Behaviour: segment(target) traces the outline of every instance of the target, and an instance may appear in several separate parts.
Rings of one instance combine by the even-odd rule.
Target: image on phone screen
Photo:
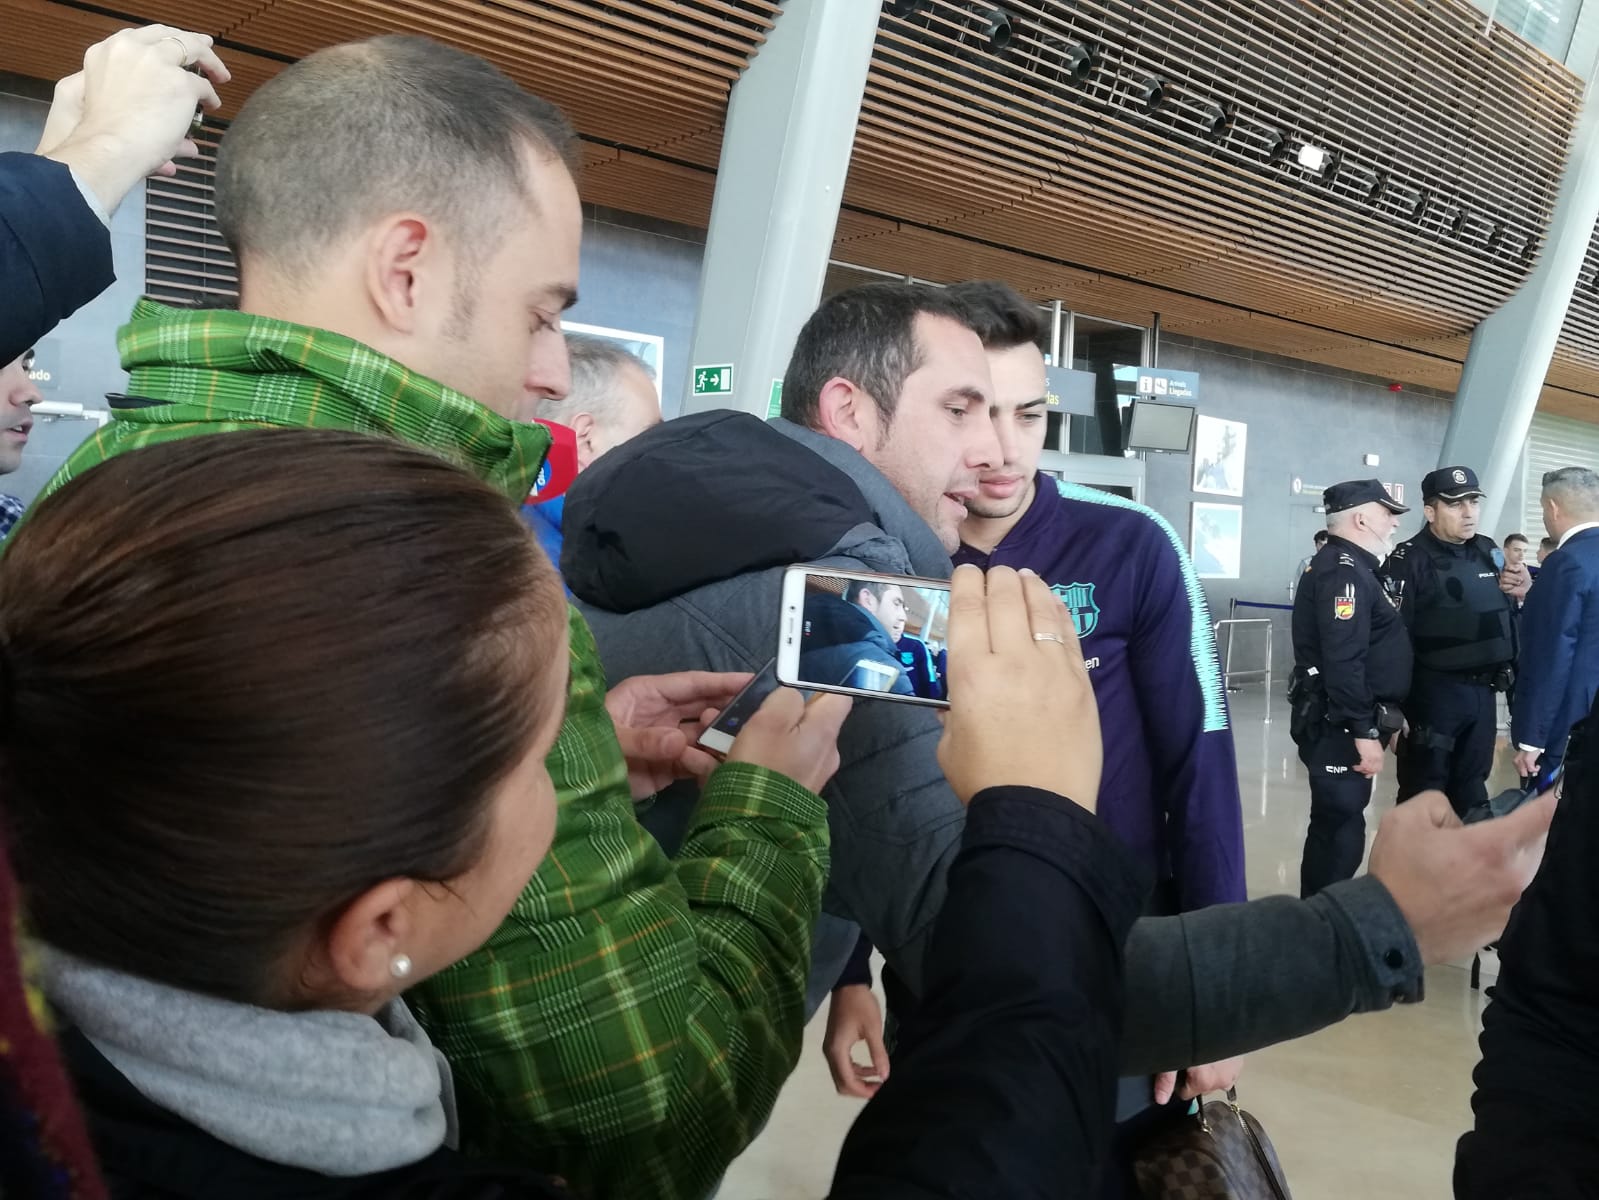
[[[697,744],[718,754],[727,754],[734,740],[747,722],[759,709],[766,699],[779,685],[776,670],[776,659],[769,662],[717,717],[698,739]]]
[[[947,707],[946,658],[950,584],[942,581],[861,573],[844,574],[815,567],[793,567],[785,575],[777,678],[786,685]]]

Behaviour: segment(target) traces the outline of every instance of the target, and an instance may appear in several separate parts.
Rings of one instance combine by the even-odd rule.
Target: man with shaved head
[[[551,429],[529,421],[534,407],[568,393],[568,357],[560,317],[576,297],[581,223],[575,134],[561,113],[482,60],[423,38],[385,37],[323,50],[285,69],[248,99],[223,140],[216,170],[216,217],[240,264],[239,311],[191,311],[141,300],[119,338],[130,394],[114,404],[116,420],[70,458],[56,485],[138,445],[265,426],[334,427],[392,437],[439,451],[520,501],[527,497],[551,446]],[[454,1088],[469,1146],[565,1175],[583,1195],[703,1196],[763,1122],[801,1046],[803,987],[827,859],[825,808],[813,793],[764,766],[742,761],[711,772],[689,839],[671,861],[635,821],[632,804],[676,775],[710,771],[678,723],[728,702],[747,677],[687,675],[623,682],[608,696],[589,629],[573,615],[567,720],[548,764],[561,807],[554,847],[488,946],[410,992],[408,1000],[454,1067]]]

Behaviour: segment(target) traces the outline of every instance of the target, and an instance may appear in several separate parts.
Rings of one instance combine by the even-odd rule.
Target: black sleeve
[[[1003,1166],[1006,1197],[1086,1196],[1108,1148],[1112,1125],[1117,1048],[1122,1019],[1121,948],[1148,885],[1143,873],[1092,815],[1059,797],[1022,787],[982,792],[971,804],[961,852],[949,872],[949,891],[927,950],[925,998],[902,1034],[890,1079],[866,1107],[845,1140],[831,1194],[834,1199],[989,1195],[994,1192],[996,1166]]]
[[[114,280],[110,234],[80,193],[66,165],[32,154],[0,153],[0,364],[10,363],[67,316],[105,290]]]
[[[1579,744],[1575,738],[1567,766],[1569,784],[1560,801],[1539,872],[1517,906],[1500,947],[1501,972],[1483,1019],[1482,1058],[1475,1071],[1474,1128],[1460,1140],[1456,1161],[1455,1196],[1463,1200],[1591,1200],[1599,1191],[1599,1095],[1593,1084],[1599,1073],[1599,871],[1599,775],[1595,775],[1594,717],[1590,717]]]
[[[870,987],[873,981],[870,961],[873,947],[866,935],[862,932],[834,987],[835,991],[847,986],[864,985]]]
[[[1314,573],[1314,614],[1321,652],[1321,673],[1328,703],[1328,720],[1337,728],[1363,729],[1374,724],[1375,702],[1367,679],[1366,662],[1370,647],[1370,629],[1374,604],[1387,602],[1381,596],[1381,587],[1366,570],[1341,557],[1330,571]]]

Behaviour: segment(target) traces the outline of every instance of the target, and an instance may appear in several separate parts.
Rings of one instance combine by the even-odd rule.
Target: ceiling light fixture
[[[988,49],[990,53],[1000,53],[1011,44],[1015,32],[1010,14],[1002,7],[996,7],[988,13],[986,19],[988,23],[986,33],[988,40]]]
[[[1200,120],[1202,136],[1214,140],[1222,138],[1226,133],[1233,119],[1234,111],[1231,106],[1215,102],[1209,102],[1202,107]]]
[[[1093,48],[1085,43],[1075,43],[1066,47],[1064,52],[1065,64],[1072,78],[1077,81],[1082,81],[1092,72],[1096,62]]]

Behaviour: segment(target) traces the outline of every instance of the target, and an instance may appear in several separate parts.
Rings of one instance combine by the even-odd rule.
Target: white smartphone
[[[704,731],[696,741],[698,746],[719,755],[726,755],[745,724],[759,709],[769,695],[779,686],[775,659],[766,664]]]
[[[788,568],[783,579],[776,675],[782,685],[939,707],[948,707],[945,671],[950,585],[947,581],[867,573],[845,573],[823,566],[801,565]]]

